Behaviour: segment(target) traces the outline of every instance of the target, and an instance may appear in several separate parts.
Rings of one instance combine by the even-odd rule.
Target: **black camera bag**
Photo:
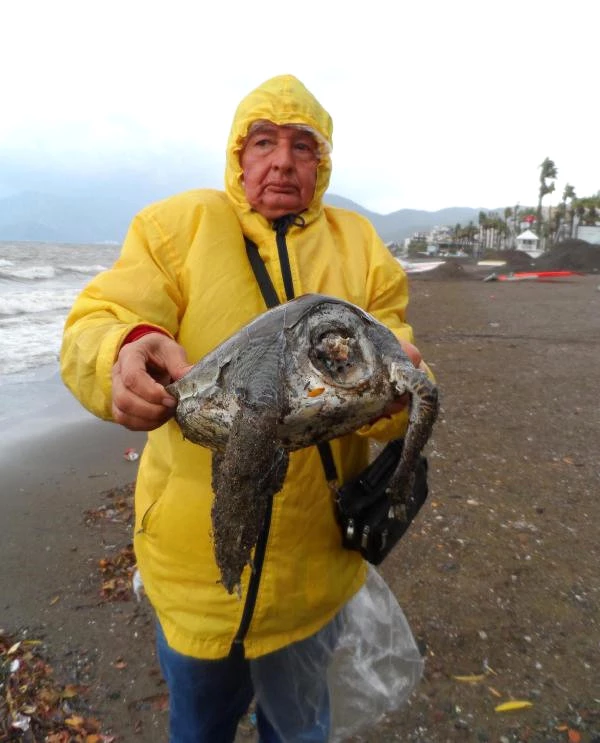
[[[403,439],[396,439],[388,444],[373,462],[355,478],[337,489],[336,506],[336,515],[341,528],[343,544],[345,548],[359,551],[368,562],[379,565],[403,535],[427,498],[428,492],[427,471],[428,465],[425,456],[420,456],[415,473],[412,492],[406,504],[402,506],[394,506],[387,490],[388,483],[398,463],[403,447]]]

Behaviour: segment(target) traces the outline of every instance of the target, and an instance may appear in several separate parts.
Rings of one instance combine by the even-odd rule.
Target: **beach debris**
[[[114,557],[103,557],[97,562],[103,579],[100,591],[102,599],[106,601],[126,601],[131,599],[132,593],[132,580],[136,565],[134,552],[132,543],[125,547],[121,548]]]
[[[486,674],[471,674],[467,675],[454,675],[452,678],[457,681],[464,683],[471,683],[473,684],[483,682],[486,678]]]
[[[399,515],[411,493],[418,458],[431,433],[438,411],[438,392],[425,371],[415,368],[392,332],[357,306],[332,297],[308,294],[265,312],[202,359],[183,377],[166,388],[178,400],[175,417],[186,439],[213,450],[212,483],[214,494],[212,517],[215,556],[226,591],[240,593],[240,579],[261,531],[270,498],[282,488],[288,466],[289,452],[346,435],[384,415],[391,404],[406,396],[410,397],[410,417],[401,458],[389,484],[390,497]]]
[[[169,708],[169,695],[167,691],[162,693],[154,694],[138,699],[136,699],[129,703],[128,708],[133,711],[141,711],[146,709],[150,709],[157,712],[167,712]]]
[[[39,641],[26,638],[16,641],[0,628],[0,741],[43,741],[47,743],[111,743],[112,736],[103,735],[98,720],[79,714],[79,707],[84,705],[79,700],[80,695],[85,691],[85,687],[70,685],[62,686],[54,680],[52,669],[38,651]]]
[[[133,573],[132,582],[132,589],[137,601],[140,602],[145,595],[143,583],[139,570],[136,568]]]
[[[135,483],[131,482],[121,487],[114,488],[106,494],[107,502],[93,509],[89,509],[84,512],[84,520],[87,525],[96,524],[100,522],[121,523],[131,524],[133,520],[133,511],[134,507],[133,502]]]
[[[103,600],[111,602],[132,600],[134,594],[140,600],[143,591],[137,568],[132,544],[129,542],[116,553],[98,559],[98,565],[102,578],[100,593]],[[129,530],[133,527],[134,513],[134,497],[135,483],[131,482],[123,486],[112,489],[104,494],[107,502],[94,509],[89,509],[84,512],[84,521],[87,526],[95,526],[104,523],[122,524],[127,527],[129,540]],[[105,543],[105,547],[116,550],[118,545],[109,545]]]
[[[127,448],[124,452],[123,457],[128,461],[135,461],[139,459],[139,453],[133,448]]]
[[[494,711],[499,713],[504,712],[516,711],[531,708],[533,705],[533,703],[529,701],[517,700],[512,700],[500,704],[495,707]]]
[[[571,728],[567,725],[558,725],[555,729],[559,732],[563,732],[567,733],[567,739],[568,743],[581,743],[582,738],[581,734],[577,729]]]

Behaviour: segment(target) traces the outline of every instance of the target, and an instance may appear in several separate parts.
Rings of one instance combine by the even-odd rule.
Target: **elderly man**
[[[326,111],[298,80],[288,74],[268,81],[247,96],[238,107],[228,142],[225,191],[193,190],[147,207],[134,219],[115,266],[95,278],[76,301],[66,323],[61,359],[63,380],[79,400],[96,415],[133,429],[149,431],[136,486],[135,552],[145,588],[157,616],[159,660],[170,690],[170,743],[232,742],[238,723],[254,695],[257,699],[257,721],[261,742],[326,741],[330,732],[326,670],[339,625],[339,612],[365,581],[365,564],[358,553],[342,549],[330,491],[315,447],[292,453],[285,486],[274,498],[255,553],[253,568],[247,567],[242,577],[242,601],[223,590],[213,553],[210,516],[212,499],[210,452],[183,440],[172,415],[175,403],[163,387],[266,308],[247,257],[244,238],[255,242],[281,301],[310,291],[337,296],[361,306],[393,330],[417,363],[421,360],[404,319],[407,302],[407,279],[368,221],[351,212],[323,206],[322,199],[329,182],[332,123]],[[389,439],[402,434],[407,419],[400,413],[331,444],[340,478],[354,477],[367,463],[368,436]]]

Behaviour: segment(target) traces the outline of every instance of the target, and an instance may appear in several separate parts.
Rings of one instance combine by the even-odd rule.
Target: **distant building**
[[[428,241],[429,233],[423,232],[413,232],[411,236],[404,239],[404,253],[407,253],[412,243],[422,243],[426,244]]]
[[[405,253],[405,248],[396,241],[386,242],[386,246],[394,256],[398,256]]]
[[[577,228],[577,238],[579,239],[595,245],[600,245],[600,225],[579,225]]]
[[[539,246],[539,238],[531,230],[527,229],[516,237],[516,249],[527,253],[530,257],[535,258],[540,256],[542,252]]]

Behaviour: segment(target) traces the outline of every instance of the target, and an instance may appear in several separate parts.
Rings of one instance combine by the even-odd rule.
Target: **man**
[[[146,592],[157,614],[159,659],[169,687],[171,743],[232,742],[238,722],[256,691],[258,729],[262,742],[326,741],[330,732],[326,669],[339,625],[339,611],[365,581],[365,564],[358,553],[344,550],[319,455],[315,446],[292,454],[284,488],[275,497],[263,531],[262,557],[242,574],[242,600],[228,594],[220,583],[211,540],[211,452],[184,440],[172,416],[175,403],[163,387],[266,308],[246,255],[244,237],[255,241],[282,303],[293,294],[316,292],[341,297],[366,309],[395,332],[416,364],[421,360],[404,317],[407,300],[407,278],[368,221],[351,212],[322,206],[322,198],[329,182],[332,124],[329,115],[299,81],[287,74],[268,81],[247,96],[238,107],[228,142],[225,192],[197,189],[148,207],[134,219],[115,267],[95,278],[76,301],[66,324],[61,360],[64,382],[92,413],[135,430],[149,431],[136,486],[135,551]],[[368,436],[390,439],[403,433],[407,418],[402,413],[331,443],[340,479],[354,477],[367,463]],[[281,265],[289,263],[289,277],[284,281]]]

